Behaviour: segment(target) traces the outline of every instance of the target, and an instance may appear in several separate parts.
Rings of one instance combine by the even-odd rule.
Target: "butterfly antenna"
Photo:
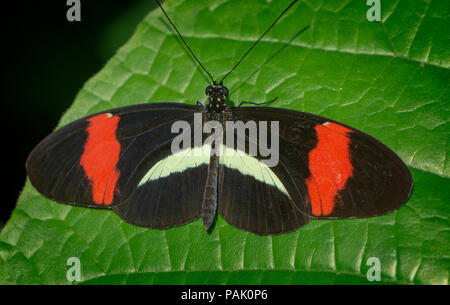
[[[264,33],[258,38],[248,50],[234,66],[221,80],[220,83],[222,83],[224,79],[236,69],[236,68],[245,58],[258,43],[275,25],[282,17],[298,0],[294,0],[278,17]]]
[[[213,83],[215,83],[215,81],[211,74],[209,73],[199,60],[191,49],[188,45],[179,31],[167,14],[158,0],[155,0],[155,1],[158,5],[168,20],[171,25],[175,30],[182,41],[186,47],[193,57],[204,71],[205,71]]]
[[[285,44],[277,51],[274,53],[261,64],[248,78],[232,91],[229,93],[229,97],[230,97],[236,92],[245,84],[258,72],[270,61],[277,56],[295,40],[296,38],[310,27],[310,25],[307,25],[299,31]]]

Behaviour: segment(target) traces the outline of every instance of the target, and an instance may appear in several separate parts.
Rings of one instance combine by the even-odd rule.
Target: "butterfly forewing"
[[[280,151],[280,164],[287,163],[285,167],[289,178],[296,186],[295,191],[289,190],[289,194],[296,198],[295,202],[301,203],[302,211],[314,218],[340,218],[367,217],[384,214],[398,208],[407,201],[412,189],[412,180],[409,170],[399,157],[383,144],[370,136],[353,128],[319,116],[290,110],[266,107],[232,108],[233,120],[279,121]],[[279,175],[276,169],[279,165],[273,171]],[[287,179],[280,176],[283,181]]]
[[[144,227],[164,229],[173,226],[177,226],[185,224],[200,217],[201,207],[208,165],[203,163],[193,167],[189,167],[179,172],[173,172],[169,175],[161,174],[164,171],[159,167],[166,165],[163,163],[155,168],[155,174],[136,188],[132,194],[120,205],[113,207],[114,211],[123,219],[132,224]]]
[[[32,184],[42,193],[52,199],[62,202],[106,208],[120,203],[134,191],[134,187],[127,187],[131,183],[139,180],[133,167],[138,167],[149,151],[153,150],[163,141],[170,141],[170,137],[175,137],[169,130],[173,121],[191,119],[194,112],[199,110],[199,106],[179,104],[155,104],[137,105],[113,109],[78,120],[67,125],[45,138],[30,154],[27,161],[27,170]],[[143,139],[150,140],[141,151],[139,148]]]

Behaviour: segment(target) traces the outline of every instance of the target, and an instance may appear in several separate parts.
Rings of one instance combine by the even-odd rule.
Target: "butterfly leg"
[[[203,103],[201,103],[198,99],[197,101],[197,105],[200,106],[205,107]]]
[[[240,102],[240,104],[236,107],[240,107],[244,104],[261,105],[269,104],[277,100],[278,98],[279,97],[275,97],[275,98],[269,101],[259,103],[253,102],[244,101]]]

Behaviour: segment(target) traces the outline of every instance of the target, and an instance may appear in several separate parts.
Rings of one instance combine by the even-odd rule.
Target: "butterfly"
[[[206,229],[210,229],[218,214],[234,227],[261,235],[287,233],[305,225],[312,219],[341,219],[382,215],[397,209],[407,201],[413,189],[412,177],[405,163],[389,148],[371,136],[344,124],[313,114],[244,102],[235,107],[227,105],[229,90],[222,82],[240,63],[256,44],[297,0],[293,1],[221,81],[216,81],[195,56],[160,4],[155,0],[194,58],[212,80],[205,93],[209,101],[205,104],[157,103],[141,104],[107,110],[75,121],[52,133],[35,147],[28,157],[26,165],[30,181],[37,190],[48,198],[65,203],[88,207],[111,209],[124,221],[142,227],[161,229],[182,225],[201,218]],[[181,134],[174,132],[178,123],[190,130],[183,139],[193,145],[174,152],[174,144]],[[216,129],[223,130],[219,137],[231,140],[219,145],[210,139]],[[266,140],[265,146],[257,146],[260,139]],[[276,162],[268,163],[276,151]],[[229,128],[228,123],[234,123],[234,128]],[[251,127],[257,127],[254,134]]]

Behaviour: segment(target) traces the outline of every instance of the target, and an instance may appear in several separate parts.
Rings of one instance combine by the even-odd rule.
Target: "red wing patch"
[[[353,167],[350,158],[349,145],[351,141],[348,135],[352,130],[334,123],[329,122],[315,126],[318,142],[316,146],[309,154],[309,168],[311,175],[306,181],[309,194],[312,211],[313,216],[326,216],[331,214],[334,208],[336,195],[344,188],[347,181],[353,174]]]
[[[112,203],[115,189],[120,173],[115,167],[119,159],[120,145],[116,137],[116,132],[118,124],[120,118],[107,113],[98,115],[88,119],[89,125],[86,130],[87,132],[87,140],[84,146],[84,151],[81,157],[80,164],[83,168],[88,178],[91,182],[93,198],[94,203],[101,205],[102,204],[108,205]]]

